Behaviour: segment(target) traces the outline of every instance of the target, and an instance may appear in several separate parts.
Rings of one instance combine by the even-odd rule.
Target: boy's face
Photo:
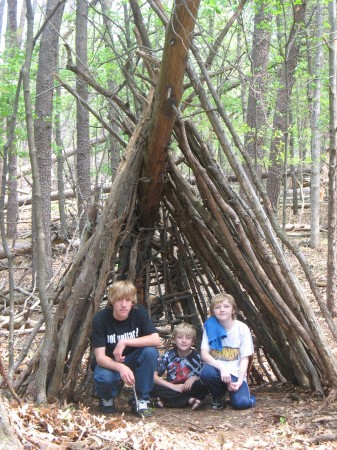
[[[234,312],[232,304],[226,301],[222,301],[214,305],[213,312],[215,317],[220,321],[228,320],[229,319],[233,317],[233,312]]]
[[[115,300],[113,304],[113,315],[115,319],[121,321],[127,319],[131,310],[133,303],[131,299],[127,298],[120,298],[122,299]]]
[[[186,335],[185,333],[177,333],[174,337],[172,341],[176,346],[178,350],[180,350],[182,352],[186,351],[190,349],[194,343],[194,338]]]

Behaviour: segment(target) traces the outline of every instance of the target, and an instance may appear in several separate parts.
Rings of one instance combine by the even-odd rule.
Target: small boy
[[[235,409],[247,409],[255,406],[256,400],[254,396],[250,394],[249,388],[247,382],[247,373],[249,358],[253,355],[254,351],[251,333],[247,325],[236,319],[237,307],[234,298],[230,295],[225,293],[221,293],[214,296],[211,301],[210,308],[212,315],[204,324],[204,331],[201,346],[201,355],[202,359],[205,363],[201,371],[200,376],[201,381],[207,386],[212,396],[210,407],[215,410],[223,409],[225,405],[224,398],[228,390],[231,405]]]
[[[190,405],[192,410],[194,410],[201,406],[203,400],[208,393],[207,388],[200,382],[199,377],[201,366],[201,359],[200,355],[193,347],[196,337],[196,330],[191,324],[183,323],[174,327],[172,339],[172,343],[174,347],[166,352],[159,358],[157,371],[155,372],[153,389],[150,395],[156,399],[156,406],[161,407],[166,406],[180,408]],[[162,378],[166,371],[166,379]]]

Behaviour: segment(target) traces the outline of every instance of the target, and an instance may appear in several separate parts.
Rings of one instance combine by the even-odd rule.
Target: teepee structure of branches
[[[285,247],[306,276],[308,288],[320,307],[333,337],[337,337],[335,326],[315,285],[315,281],[303,257],[279,229],[269,201],[240,140],[219,98],[192,38],[199,6],[198,0],[176,2],[170,21],[158,7],[157,12],[166,26],[165,46],[161,63],[149,52],[145,55],[153,85],[144,101],[142,114],[135,125],[122,161],[101,215],[95,223],[90,223],[90,229],[54,298],[54,342],[49,361],[41,361],[39,347],[13,384],[16,390],[35,394],[38,389],[34,375],[39,364],[48,363],[48,398],[79,400],[91,377],[89,359],[91,325],[92,317],[101,306],[108,284],[119,278],[129,278],[135,282],[139,293],[139,301],[145,305],[164,338],[168,328],[181,321],[190,321],[197,329],[200,337],[203,321],[207,318],[209,301],[214,293],[224,290],[234,295],[245,321],[253,331],[258,351],[262,351],[276,379],[308,387],[319,393],[335,386],[337,378],[337,363],[305,293],[285,253]],[[237,181],[234,185],[215,159],[211,148],[190,118],[184,118],[180,106],[185,75],[190,83]],[[143,27],[138,23],[140,39],[146,39]],[[249,172],[248,176],[239,159],[238,154],[242,157]],[[123,105],[115,103],[123,111]]]

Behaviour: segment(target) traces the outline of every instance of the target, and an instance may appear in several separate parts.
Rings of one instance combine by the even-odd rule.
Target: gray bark
[[[30,391],[38,402],[42,403],[46,401],[46,380],[48,364],[53,343],[53,318],[46,291],[46,252],[45,237],[43,225],[43,215],[42,213],[43,207],[37,152],[35,145],[33,119],[33,110],[30,89],[30,74],[33,50],[33,35],[34,19],[33,12],[30,0],[27,0],[27,35],[25,59],[24,65],[22,71],[26,118],[26,122],[30,159],[32,168],[33,184],[33,206],[32,208],[35,226],[36,239],[37,273],[37,284],[41,306],[45,322],[45,334],[41,351],[41,360],[45,362],[39,366],[33,383],[30,387]]]
[[[7,121],[7,129],[8,141],[11,145],[8,149],[8,189],[7,224],[7,238],[15,239],[17,231],[18,205],[17,178],[17,157],[14,142],[10,135],[14,131],[9,128],[14,125],[12,120]],[[14,52],[17,47],[17,0],[9,0],[7,3],[7,14],[6,41],[5,45],[7,49],[13,49]]]
[[[255,170],[260,175],[264,167],[262,161],[265,154],[264,147],[265,140],[267,112],[266,101],[266,82],[268,73],[267,70],[271,31],[262,25],[271,21],[272,17],[271,13],[266,11],[266,3],[261,3],[255,15],[254,26],[253,44],[251,56],[252,66],[252,76],[250,77],[247,112],[247,123],[249,131],[245,135],[245,146],[248,153],[254,162]]]
[[[323,65],[322,27],[323,21],[323,14],[321,1],[316,4],[316,37],[315,41],[316,45],[316,50],[314,60],[314,72],[315,76],[313,80],[314,87],[313,90],[313,96],[311,122],[312,137],[311,142],[311,168],[310,191],[311,200],[310,219],[311,228],[310,235],[310,244],[312,248],[316,248],[319,246],[320,238],[320,166],[321,149],[320,116],[321,103],[320,99],[321,95],[321,72]]]
[[[37,153],[39,172],[41,187],[43,207],[43,221],[45,238],[46,254],[45,262],[47,278],[51,278],[52,273],[51,256],[51,206],[50,202],[51,182],[51,158],[52,116],[54,84],[54,73],[56,69],[57,54],[58,50],[59,32],[65,3],[63,2],[57,9],[46,25],[42,33],[39,55],[36,85],[35,118],[34,125],[35,145]],[[38,263],[36,260],[38,253],[34,250],[36,246],[36,239],[35,226],[33,226],[33,263],[34,273]],[[47,17],[58,4],[58,0],[48,0],[46,8]]]
[[[20,443],[17,437],[15,430],[12,428],[10,420],[10,407],[7,401],[0,396],[0,450],[22,450],[25,448]]]
[[[86,83],[81,77],[77,76],[76,81],[76,87],[79,98],[77,100],[77,125],[76,129],[77,137],[77,162],[76,166],[78,214],[79,220],[79,229],[81,235],[83,231],[87,220],[90,200],[90,151],[89,120],[89,111],[82,105],[81,100],[87,103],[89,98],[88,87]],[[76,13],[76,65],[82,71],[87,72],[87,25],[88,3],[84,0],[77,0]]]
[[[280,88],[278,89],[273,123],[273,134],[269,158],[270,162],[269,177],[267,180],[267,191],[273,208],[276,209],[277,203],[279,197],[284,165],[278,158],[280,154],[280,148],[284,151],[286,157],[287,146],[288,142],[288,127],[289,121],[288,114],[290,102],[290,97],[295,79],[295,71],[301,46],[301,38],[303,31],[306,8],[306,1],[302,1],[294,10],[293,25],[285,46],[284,63],[280,80]]]
[[[331,0],[328,5],[329,9],[330,36],[329,51],[329,102],[330,124],[330,148],[329,169],[328,220],[328,248],[327,271],[327,304],[332,314],[337,315],[337,267],[336,263],[337,259],[337,43],[336,0]]]

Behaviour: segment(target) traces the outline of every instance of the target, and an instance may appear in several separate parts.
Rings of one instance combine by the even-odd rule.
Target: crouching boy
[[[201,370],[200,377],[201,382],[205,384],[209,390],[212,396],[210,407],[215,410],[223,409],[225,405],[224,400],[226,392],[228,391],[231,405],[235,409],[246,409],[255,406],[256,401],[254,396],[251,394],[246,380],[249,358],[254,352],[252,338],[250,331],[247,325],[236,319],[236,314],[237,308],[233,297],[229,294],[221,293],[214,296],[211,301],[210,307],[212,315],[204,324],[204,332],[201,347],[201,355],[204,362],[206,363]]]
[[[116,282],[108,288],[108,306],[94,315],[92,327],[92,345],[94,349],[96,364],[94,371],[94,380],[96,393],[99,398],[99,408],[102,413],[116,413],[115,399],[124,383],[135,388],[136,396],[130,399],[131,411],[139,417],[148,417],[152,415],[152,411],[149,406],[150,392],[153,386],[154,373],[156,369],[158,356],[157,348],[160,344],[159,335],[146,310],[143,306],[137,304],[137,294],[135,286],[132,282],[124,280]]]

